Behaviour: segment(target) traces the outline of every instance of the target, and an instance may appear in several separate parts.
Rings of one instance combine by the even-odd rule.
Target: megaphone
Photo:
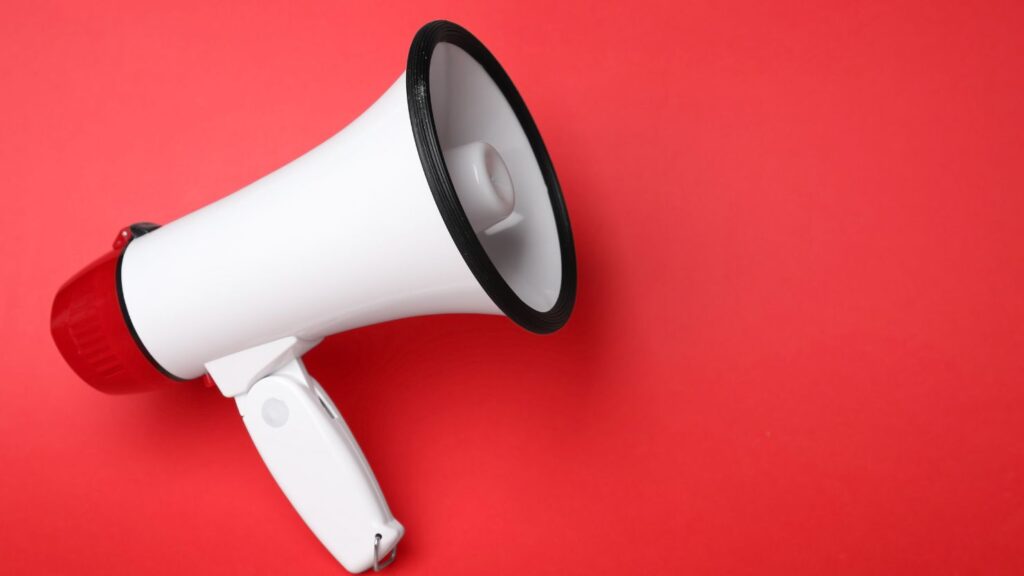
[[[258,452],[295,509],[333,556],[350,572],[379,569],[392,561],[404,530],[389,509],[371,469],[334,403],[303,366],[302,355],[332,333],[399,318],[446,313],[499,314],[536,333],[549,333],[565,325],[577,294],[575,252],[567,211],[549,155],[521,96],[495,57],[471,33],[451,22],[435,21],[420,29],[412,42],[405,72],[374,104],[345,129],[301,157],[239,191],[164,226],[141,222],[118,232],[112,249],[76,275],[57,292],[52,310],[51,331],[60,352],[77,374],[96,389],[117,394],[175,381],[207,378],[227,397],[234,399]]]

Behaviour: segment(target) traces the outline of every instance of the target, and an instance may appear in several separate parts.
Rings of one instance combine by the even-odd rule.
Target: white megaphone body
[[[293,162],[237,192],[165,226],[138,224],[120,231],[113,249],[62,286],[54,302],[51,331],[63,356],[82,378],[103,391],[122,392],[164,381],[210,378],[225,396],[234,398],[258,451],[294,507],[329,551],[351,572],[381,567],[392,560],[403,529],[391,514],[366,459],[329,398],[302,365],[301,356],[328,335],[356,327],[405,317],[450,313],[504,314],[532,332],[550,332],[564,325],[572,311],[576,287],[575,253],[566,210],[548,154],[521,97],[495,58],[468,31],[446,21],[425,25],[413,40],[406,72],[362,115],[341,132]]]

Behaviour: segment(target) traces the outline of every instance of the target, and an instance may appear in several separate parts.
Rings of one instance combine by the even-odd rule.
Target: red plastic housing
[[[59,351],[77,375],[99,391],[117,394],[148,390],[176,380],[162,372],[143,350],[132,334],[121,306],[117,283],[117,275],[120,256],[132,237],[130,229],[123,229],[115,240],[113,250],[97,259],[65,283],[55,296],[51,316],[51,333]]]

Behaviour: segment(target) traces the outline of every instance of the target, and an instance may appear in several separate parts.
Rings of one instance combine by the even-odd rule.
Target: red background
[[[232,404],[212,390],[184,385],[138,396],[107,397],[80,383],[59,357],[47,330],[50,299],[63,280],[106,248],[121,225],[140,220],[167,222],[252,181],[324,140],[366,108],[402,71],[411,37],[422,23],[442,16],[467,26],[497,54],[529,103],[560,174],[579,247],[580,290],[576,313],[565,330],[548,338],[531,335],[498,317],[438,317],[396,322],[335,336],[309,355],[308,365],[334,397],[368,455],[393,509],[409,530],[391,574],[663,574],[1024,573],[1024,242],[1021,225],[1024,208],[1024,18],[1019,4],[799,2],[630,2],[608,7],[587,2],[221,3],[203,0],[143,6],[138,2],[6,2],[0,12],[0,227],[3,268],[0,344],[5,366],[0,414],[0,572],[58,574],[337,573],[341,570],[304,526],[264,469]]]

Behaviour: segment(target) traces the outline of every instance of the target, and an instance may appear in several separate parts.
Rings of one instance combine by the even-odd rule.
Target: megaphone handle
[[[374,476],[361,450],[337,409],[319,384],[305,370],[300,359],[294,359],[281,369],[255,382],[249,390],[236,398],[245,425],[267,467],[293,506],[318,538],[347,570],[354,573],[373,568],[378,571],[393,560],[398,540],[402,537],[404,529],[391,514]]]

